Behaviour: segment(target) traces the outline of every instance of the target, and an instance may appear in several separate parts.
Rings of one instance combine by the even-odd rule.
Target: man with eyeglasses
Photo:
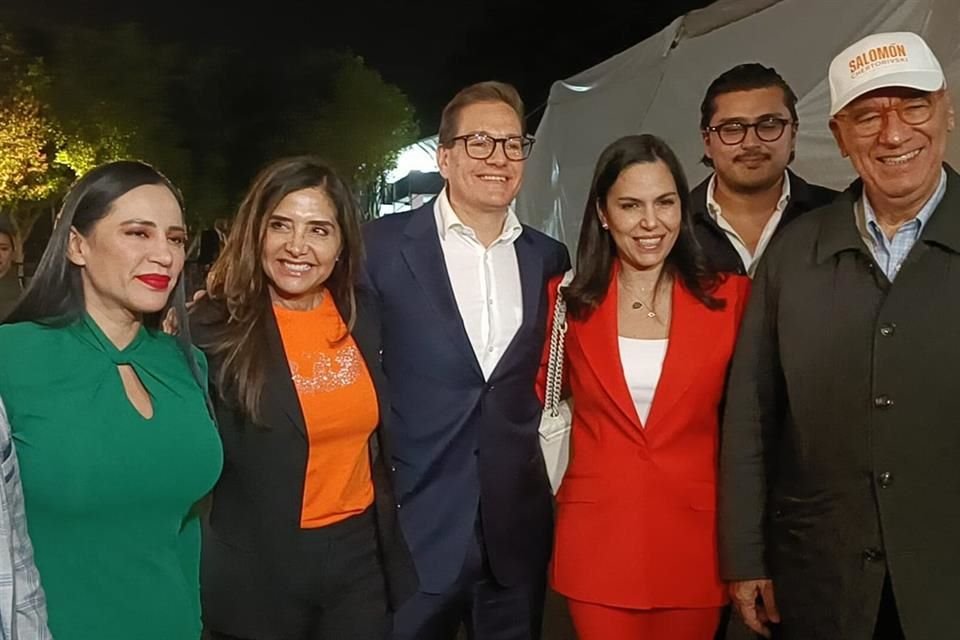
[[[512,208],[534,140],[524,132],[523,104],[512,85],[486,81],[461,90],[444,109],[439,129],[438,166],[447,184],[436,199],[411,212],[391,215],[367,224],[365,230],[367,279],[380,296],[383,312],[382,362],[389,382],[391,411],[383,419],[392,444],[391,459],[401,529],[410,547],[419,579],[419,590],[395,612],[392,640],[453,640],[462,624],[476,640],[529,640],[539,638],[552,533],[552,496],[539,445],[538,429],[541,407],[534,385],[544,342],[547,280],[569,268],[569,255],[564,245],[519,222]]]
[[[732,367],[722,434],[719,498],[721,576],[730,581],[733,603],[750,629],[785,640],[820,638],[889,640],[957,638],[956,602],[960,577],[960,400],[956,372],[960,349],[960,176],[944,162],[948,136],[955,124],[954,109],[941,66],[923,39],[910,32],[869,35],[837,55],[829,67],[831,129],[842,154],[849,158],[860,178],[831,203],[793,223],[767,252],[755,278]]]
[[[714,173],[692,191],[695,231],[708,259],[718,271],[753,275],[760,258],[773,236],[800,214],[830,202],[837,193],[824,187],[809,184],[786,168],[793,159],[798,123],[795,93],[774,69],[755,63],[748,63],[733,67],[716,78],[709,87],[701,105],[701,131],[705,152],[701,162],[714,169]]]

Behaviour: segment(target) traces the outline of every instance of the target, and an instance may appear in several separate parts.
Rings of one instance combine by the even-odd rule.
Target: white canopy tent
[[[776,68],[798,95],[799,136],[793,169],[808,180],[836,188],[844,187],[855,177],[848,161],[840,156],[828,127],[829,92],[826,75],[831,59],[851,43],[874,32],[913,31],[924,37],[943,65],[958,111],[960,106],[960,0],[721,0],[677,19],[659,33],[588,70],[553,85],[517,202],[518,215],[526,222],[563,241],[574,251],[594,165],[601,150],[616,138],[632,133],[653,133],[665,139],[678,154],[693,187],[710,171],[699,163],[703,150],[699,130],[699,106],[709,82],[723,71],[742,62],[756,61]],[[960,169],[960,135],[951,137],[948,160]]]

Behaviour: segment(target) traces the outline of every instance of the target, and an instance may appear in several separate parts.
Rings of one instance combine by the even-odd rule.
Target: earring
[[[602,221],[601,225],[604,230],[609,230],[609,227],[607,223],[603,222]]]

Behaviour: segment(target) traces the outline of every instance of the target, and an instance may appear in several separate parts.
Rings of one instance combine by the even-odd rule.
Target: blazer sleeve
[[[28,533],[20,473],[10,427],[3,404],[0,399],[0,455],[2,459],[2,506],[5,512],[3,518],[9,522],[8,552],[11,564],[9,568],[4,567],[4,572],[9,571],[5,588],[12,589],[13,601],[13,611],[3,610],[0,614],[4,627],[10,630],[11,638],[28,638],[32,640],[48,640],[52,637],[47,626],[47,613],[45,596],[34,560],[33,548]]]
[[[765,515],[768,492],[766,471],[769,458],[774,455],[774,443],[781,427],[785,404],[784,380],[779,358],[776,327],[777,291],[773,262],[769,256],[761,265],[752,286],[740,329],[732,363],[722,424],[719,478],[719,545],[721,578],[731,581],[763,578],[769,576],[765,561]]]

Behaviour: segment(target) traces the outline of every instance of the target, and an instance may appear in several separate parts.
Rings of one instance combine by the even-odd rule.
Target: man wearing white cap
[[[954,127],[954,109],[939,62],[923,40],[913,33],[885,33],[866,37],[839,54],[830,65],[831,127],[842,154],[850,159],[860,178],[832,203],[797,220],[771,243],[756,275],[731,372],[722,436],[719,507],[721,568],[735,606],[747,625],[765,636],[793,640],[933,639],[959,637],[960,623],[954,610],[960,589],[960,390],[956,373],[960,353],[960,176],[944,162],[948,134]]]

